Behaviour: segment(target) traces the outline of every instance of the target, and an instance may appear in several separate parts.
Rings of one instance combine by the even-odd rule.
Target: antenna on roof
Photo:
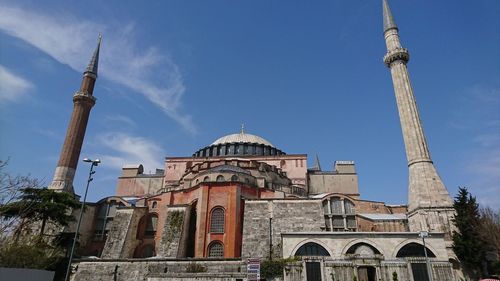
[[[244,134],[244,125],[242,122],[241,127],[241,134]]]

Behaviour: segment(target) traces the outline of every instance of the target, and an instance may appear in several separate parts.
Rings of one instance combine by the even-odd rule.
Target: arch
[[[361,244],[364,244],[375,249],[375,251],[382,255],[386,255],[383,250],[374,242],[368,239],[356,239],[346,244],[342,250],[342,254],[348,254],[349,250],[354,247]]]
[[[156,235],[158,216],[156,213],[150,213],[145,215],[140,219],[138,224],[136,237],[137,239],[152,238]]]
[[[218,206],[212,209],[210,219],[210,233],[224,233],[225,221],[225,211],[222,207]]]
[[[221,241],[214,241],[208,245],[208,257],[213,258],[223,258],[224,256],[224,247]]]
[[[403,257],[423,257],[425,256],[423,244],[420,244],[415,242],[411,242],[406,244],[397,251],[396,257],[400,258]],[[434,253],[427,247],[425,247],[427,251],[427,256],[430,257],[436,257]]]
[[[224,176],[222,175],[218,175],[216,179],[217,182],[224,182],[225,180]]]
[[[303,244],[295,251],[294,257],[295,256],[331,256],[329,252],[324,247],[317,243],[313,242],[308,242]]]
[[[153,201],[151,207],[154,208],[152,209],[157,208],[157,201]]]
[[[231,177],[231,181],[235,182],[233,181],[239,181],[239,179],[237,175],[232,175]]]
[[[370,256],[380,255],[380,251],[378,249],[368,243],[360,242],[349,247],[349,248],[346,252],[346,254],[355,254],[363,257]]]
[[[203,180],[203,182],[207,182],[211,180],[210,179],[209,176],[205,176]]]
[[[415,238],[413,239],[408,239],[401,242],[395,247],[392,253],[392,257],[397,257],[397,254],[400,250],[402,248],[406,245],[411,243],[415,243],[423,247],[423,245],[421,239]],[[434,253],[438,253],[438,252],[433,246],[428,243],[426,243],[426,247],[432,252]],[[414,235],[417,236],[417,234]]]

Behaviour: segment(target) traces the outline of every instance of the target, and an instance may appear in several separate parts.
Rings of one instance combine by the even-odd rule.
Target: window
[[[224,209],[220,207],[215,207],[212,211],[210,223],[210,232],[213,233],[224,233],[224,220],[225,218]]]
[[[153,210],[155,208],[157,208],[157,201],[153,201],[152,206]]]
[[[420,244],[412,242],[402,247],[398,252],[396,256],[397,257],[425,257],[424,248],[424,246]],[[429,257],[436,257],[434,253],[431,250],[426,247],[427,255]]]
[[[111,224],[116,213],[116,207],[123,206],[123,203],[118,202],[114,201],[108,201],[110,202],[105,202],[99,206],[97,213],[95,225],[94,238],[96,240],[104,240],[107,236],[107,234],[111,226]]]
[[[237,175],[233,175],[231,178],[231,181],[238,181],[239,179]]]
[[[203,181],[206,182],[207,182],[211,179],[207,176],[205,177],[204,177]]]
[[[358,255],[362,257],[370,257],[376,255],[380,255],[380,253],[376,248],[369,244],[362,242],[356,244],[352,246],[347,250],[346,254]]]
[[[223,258],[224,256],[223,246],[222,243],[217,241],[218,242],[214,242],[209,245],[208,253],[208,257],[217,258]]]
[[[158,217],[156,214],[152,214],[147,217],[145,233],[145,237],[154,237],[156,233]]]
[[[225,180],[224,176],[220,175],[218,177],[217,175],[216,181],[219,182],[224,182]]]
[[[330,256],[330,255],[326,249],[317,243],[309,242],[303,245],[296,251],[295,256]]]
[[[331,197],[324,201],[323,202],[323,206],[326,228],[329,231],[356,231],[357,226],[356,221],[356,212],[354,203],[347,199],[336,197]]]

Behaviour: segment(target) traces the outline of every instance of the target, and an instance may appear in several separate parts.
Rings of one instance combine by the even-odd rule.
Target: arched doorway
[[[407,244],[400,249],[395,257],[402,258],[406,258],[410,263],[414,280],[425,281],[429,281],[429,277],[425,257],[424,245],[413,242],[408,244]],[[432,258],[436,257],[434,253],[429,249],[425,247],[427,253],[427,257]]]
[[[296,251],[295,256],[308,257],[318,257],[331,256],[325,248],[318,244],[313,242],[308,242],[303,245]],[[306,261],[306,281],[321,281],[322,279],[321,264],[319,260],[313,260],[309,261]]]

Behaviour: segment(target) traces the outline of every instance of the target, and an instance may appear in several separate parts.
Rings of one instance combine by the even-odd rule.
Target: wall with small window
[[[336,196],[332,196],[322,201],[325,223],[327,231],[357,231],[356,214],[356,210],[354,202],[349,199],[345,197]]]

